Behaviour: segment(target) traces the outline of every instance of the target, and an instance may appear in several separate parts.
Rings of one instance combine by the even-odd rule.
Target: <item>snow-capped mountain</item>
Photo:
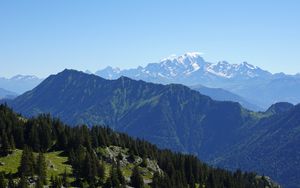
[[[246,78],[265,77],[271,76],[272,74],[267,71],[263,70],[260,68],[256,66],[250,64],[246,62],[244,62],[240,64],[229,64],[229,63],[225,61],[221,61],[216,64],[212,64],[208,67],[207,71],[218,76],[224,77],[227,78]]]
[[[102,77],[109,79],[115,79],[121,76],[126,76],[137,79],[145,79],[149,81],[167,82],[175,82],[184,83],[190,85],[194,84],[198,84],[198,82],[192,83],[195,78],[204,78],[204,77],[212,79],[248,79],[258,77],[264,77],[271,76],[271,73],[263,70],[256,66],[244,62],[240,64],[231,64],[225,61],[220,62],[216,63],[211,63],[206,61],[201,57],[201,53],[195,52],[191,52],[183,55],[177,56],[173,55],[167,58],[162,59],[159,63],[151,63],[144,67],[139,67],[135,69],[127,69],[123,70],[116,68],[108,67],[102,70],[96,72],[96,74]]]
[[[104,78],[109,79],[115,79],[119,77],[120,77],[121,73],[120,75],[121,70],[118,68],[114,68],[110,66],[106,67],[105,69],[97,71],[96,74]]]
[[[293,103],[293,104],[300,103],[300,91],[299,87],[300,79],[300,74],[294,75],[287,75],[283,73],[279,73],[273,74],[258,67],[245,62],[238,64],[231,64],[225,61],[221,61],[216,63],[207,62],[201,57],[201,53],[194,52],[193,52],[178,56],[173,55],[163,59],[156,63],[151,63],[144,67],[140,66],[136,68],[123,70],[116,68],[108,67],[95,73],[95,74],[108,79],[116,79],[123,75],[135,79],[139,79],[152,82],[165,84],[170,83],[178,83],[192,86],[200,84],[212,88],[222,88],[238,95],[258,106],[267,109],[272,104],[281,101]]]
[[[33,75],[15,75],[17,76],[13,76],[13,77],[9,79],[12,80],[24,80],[22,81],[27,80],[38,80],[39,78]]]
[[[0,77],[0,88],[2,88],[11,91],[15,93],[20,94],[24,93],[24,92],[32,89],[40,83],[41,83],[43,79],[37,77],[32,75],[17,75],[10,78],[8,78]]]

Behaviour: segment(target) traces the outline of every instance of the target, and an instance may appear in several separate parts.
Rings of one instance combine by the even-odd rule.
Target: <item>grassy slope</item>
[[[6,173],[16,173],[17,171],[18,165],[19,167],[22,151],[20,150],[15,150],[11,155],[4,157],[0,157],[0,162],[3,164],[0,167],[0,171],[4,171]]]
[[[57,151],[55,152],[50,152],[45,154],[47,165],[47,176],[49,181],[51,177],[51,176],[55,176],[63,174],[65,170],[66,170],[69,175],[72,171],[72,167],[68,164],[66,163],[68,159],[67,158],[67,157],[61,155],[62,151]],[[4,157],[0,157],[0,162],[4,165],[0,165],[0,171],[4,171],[6,173],[16,173],[20,164],[21,157],[22,153],[22,150],[20,150],[16,149],[11,155]],[[130,178],[134,164],[129,164],[122,168],[122,170],[123,174],[127,180]],[[140,166],[140,169],[145,171],[146,172],[143,176],[143,178],[147,181],[148,179],[148,181],[152,179],[152,175],[148,169],[146,168],[141,168]],[[111,167],[111,164],[104,162],[106,173],[105,171],[106,179],[109,175]],[[73,177],[72,179],[71,177],[70,182],[74,181]],[[35,155],[37,155],[36,152]]]
[[[62,151],[57,151],[59,152],[50,152],[45,154],[47,165],[47,175],[49,180],[52,175],[54,176],[58,175],[63,174],[65,170],[66,170],[68,174],[72,172],[72,167],[66,163],[68,159],[64,156],[61,156]],[[4,171],[6,173],[16,173],[20,164],[21,157],[22,153],[22,150],[21,150],[16,149],[11,155],[4,157],[0,157],[0,161],[3,165],[0,166],[0,171]]]
[[[62,151],[57,151],[59,152],[51,152],[46,154],[46,160],[48,168],[47,169],[47,175],[50,179],[51,176],[56,176],[64,173],[65,171],[66,170],[68,174],[70,174],[72,173],[72,169],[71,165],[65,163],[68,161],[68,158],[64,156],[61,156]]]

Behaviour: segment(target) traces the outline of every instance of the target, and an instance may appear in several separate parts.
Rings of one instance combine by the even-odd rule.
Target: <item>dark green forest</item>
[[[13,174],[9,173],[1,172],[0,177],[0,187],[26,187],[30,186],[41,187],[48,185],[52,187],[124,187],[127,185],[134,187],[181,187],[198,187],[217,188],[222,187],[243,188],[272,186],[264,176],[259,176],[254,173],[248,173],[238,170],[234,172],[212,167],[200,161],[195,156],[178,153],[174,153],[169,150],[163,150],[158,148],[154,145],[140,139],[133,138],[123,133],[118,133],[107,127],[98,126],[88,127],[84,125],[81,126],[71,127],[65,124],[58,119],[46,114],[31,118],[26,119],[15,113],[5,105],[0,105],[0,125],[1,145],[0,150],[1,156],[9,156],[16,148],[23,150],[19,167],[17,172]],[[98,150],[99,147],[116,146],[128,149],[130,154],[128,158],[133,158],[137,155],[143,159],[147,158],[156,161],[161,170],[154,173],[151,182],[144,183],[138,166],[147,166],[146,160],[142,160],[140,164],[134,166],[129,180],[126,180],[121,169],[119,160],[110,161],[111,167],[109,175],[105,176],[104,158]],[[75,180],[71,182],[66,181],[66,173],[63,173],[47,181],[46,176],[47,173],[44,154],[51,151],[63,151],[62,155],[69,157],[67,163],[72,166],[72,178]],[[38,155],[33,155],[33,152],[38,153]]]

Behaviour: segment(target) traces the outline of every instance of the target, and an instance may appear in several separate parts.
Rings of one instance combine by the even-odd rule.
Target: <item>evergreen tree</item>
[[[70,186],[69,183],[67,171],[65,168],[63,175],[62,176],[62,183],[64,187],[69,187]]]
[[[42,181],[39,177],[36,182],[36,186],[34,187],[39,188],[43,188],[44,182],[43,184],[43,179]]]
[[[83,166],[83,171],[82,169],[83,174],[82,174],[84,179],[88,181],[90,184],[93,183],[94,183],[96,175],[97,175],[94,169],[95,169],[97,168],[93,166],[94,164],[92,160],[91,155],[87,151],[85,158]]]
[[[142,167],[146,168],[147,166],[147,160],[144,156],[142,159],[142,161],[140,165]]]
[[[206,187],[209,188],[217,188],[216,183],[216,181],[212,173],[210,173],[208,177]]]
[[[15,143],[14,138],[11,134],[10,139],[10,144],[11,150],[14,150],[15,148]]]
[[[29,131],[28,137],[27,141],[28,139],[28,144],[36,151],[40,151],[40,142],[39,138],[38,129],[37,125],[35,125],[35,122],[31,122],[30,120],[27,124]]]
[[[111,178],[107,178],[107,179],[104,185],[103,184],[103,188],[111,188],[112,187],[112,183]]]
[[[35,161],[34,158],[33,154],[30,148],[26,146],[22,152],[21,163],[18,169],[18,173],[22,176],[26,177],[31,176],[33,176],[34,172]]]
[[[130,180],[131,186],[135,187],[136,188],[142,188],[144,187],[144,183],[143,178],[140,173],[139,168],[138,166],[135,166],[132,171],[132,176],[131,174]]]
[[[50,183],[50,187],[54,187],[53,186],[55,182],[54,176],[52,175],[51,174]]]
[[[51,177],[51,188],[61,188],[62,186],[62,182],[61,178],[60,178],[57,176],[53,177]]]
[[[153,175],[151,186],[153,188],[160,188],[162,184],[161,179],[159,172],[155,172]]]
[[[11,173],[9,173],[8,178],[9,176],[8,181],[8,187],[11,188],[16,188],[17,187],[13,179],[13,177]]]
[[[43,153],[39,153],[37,160],[36,171],[36,173],[39,177],[39,182],[40,180],[43,185],[44,185],[48,182],[46,182],[47,178],[47,169],[45,157]]]
[[[129,162],[134,162],[135,160],[134,151],[133,150],[129,150],[129,157],[128,158]]]
[[[0,172],[0,187],[3,188],[1,187],[5,188],[7,186],[7,182],[4,175],[4,172]]]
[[[11,153],[12,152],[10,144],[6,133],[3,133],[2,138],[2,144],[0,149],[2,150],[0,151],[2,156],[5,156]]]
[[[103,161],[99,162],[97,164],[97,172],[100,182],[100,183],[104,183],[105,171],[105,167]]]
[[[194,176],[192,174],[191,179],[189,183],[189,187],[192,188],[196,188]]]
[[[113,163],[111,168],[110,175],[109,180],[110,178],[109,182],[110,182],[112,187],[118,187],[120,186],[120,182],[119,179],[118,174],[115,163]]]
[[[125,186],[125,182],[126,184],[125,179],[121,170],[120,163],[120,161],[117,161],[117,167],[116,172],[117,170],[118,179],[121,185]]]
[[[18,187],[19,188],[28,188],[29,186],[28,182],[27,177],[26,177],[23,175],[22,175],[19,182]]]

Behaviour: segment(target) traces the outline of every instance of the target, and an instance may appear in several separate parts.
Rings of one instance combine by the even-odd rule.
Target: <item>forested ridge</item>
[[[26,187],[30,186],[41,187],[48,185],[52,187],[70,186],[75,187],[123,187],[127,186],[138,187],[229,187],[233,187],[242,188],[274,186],[263,176],[259,176],[254,173],[244,173],[239,170],[232,172],[225,170],[211,167],[200,161],[194,156],[171,152],[170,150],[163,150],[159,149],[154,145],[142,140],[133,138],[123,133],[118,133],[107,127],[98,126],[88,127],[84,125],[73,127],[68,126],[59,120],[48,115],[40,115],[37,117],[26,119],[15,113],[5,105],[0,105],[0,125],[1,145],[0,150],[2,157],[11,155],[18,149],[23,151],[19,167],[16,173],[1,172],[0,179],[1,187]],[[120,164],[120,160],[122,160],[122,155],[110,161],[105,158],[98,148],[105,148],[110,146],[117,146],[128,150],[128,160],[138,157],[142,159],[140,162],[135,164],[129,178],[125,177]],[[58,175],[47,180],[47,174],[45,158],[45,154],[55,151],[63,151],[61,155],[68,157],[67,163],[73,168],[70,174],[64,173]],[[149,160],[156,161],[160,169],[153,173],[149,182],[144,182],[140,169],[147,166]],[[109,174],[105,174],[107,166],[103,163],[110,163]],[[67,181],[67,179],[72,179],[72,181]]]

